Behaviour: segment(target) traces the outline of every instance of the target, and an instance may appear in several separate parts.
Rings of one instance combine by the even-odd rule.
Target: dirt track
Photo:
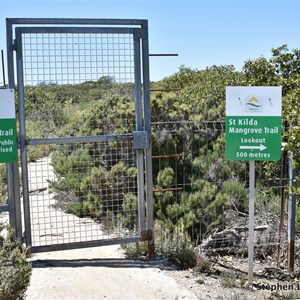
[[[37,300],[48,299],[153,299],[198,299],[191,291],[177,284],[175,280],[156,267],[156,264],[161,262],[148,262],[126,259],[120,250],[118,246],[108,246],[95,248],[43,253],[38,254],[33,256],[32,260],[33,266],[33,270],[30,287],[27,291],[27,300],[35,299]]]

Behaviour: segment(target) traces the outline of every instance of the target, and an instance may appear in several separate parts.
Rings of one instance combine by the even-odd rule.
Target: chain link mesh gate
[[[149,250],[153,252],[152,171],[151,162],[149,76],[147,20],[138,20],[8,19],[8,24],[42,24],[47,26],[16,27],[14,48],[16,52],[20,134],[19,140],[21,153],[23,206],[26,244],[32,247],[32,252],[131,242],[139,240],[149,240]],[[9,64],[11,74],[15,68]]]

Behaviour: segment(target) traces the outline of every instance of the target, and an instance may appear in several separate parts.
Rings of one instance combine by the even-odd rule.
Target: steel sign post
[[[281,95],[282,91],[281,87],[226,87],[226,160],[249,160],[249,228],[248,251],[248,284],[252,286],[253,282],[254,231],[254,214],[255,192],[255,160],[280,160],[281,154],[281,126],[282,122],[281,111]]]

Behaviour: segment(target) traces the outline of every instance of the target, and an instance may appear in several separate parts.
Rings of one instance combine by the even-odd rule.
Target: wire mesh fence
[[[134,43],[133,34],[81,33],[26,33],[22,35],[24,81],[24,100],[26,119],[26,134],[28,139],[61,138],[60,142],[31,144],[27,149],[30,163],[28,172],[29,178],[29,194],[32,246],[42,246],[134,236],[138,235],[138,210],[136,154],[132,146],[132,133],[136,128],[136,120],[135,103],[136,99]],[[96,138],[91,142],[72,142],[61,139],[77,137],[94,137],[114,135],[118,134],[129,137],[102,142],[96,142]]]
[[[93,143],[56,145],[50,156],[39,159],[29,164],[29,188],[31,215],[32,242],[33,246],[40,246],[107,239],[134,236],[138,234],[137,174],[134,154],[131,147],[131,140],[114,143]]]
[[[99,79],[99,74],[113,77],[116,82],[134,82],[132,70],[134,66],[133,49],[133,34],[125,34],[85,33],[70,33],[30,33],[22,35],[23,54],[26,59],[24,61],[24,68],[26,81],[26,85],[35,86],[41,84],[76,84],[84,82],[93,81]]]
[[[28,138],[68,136],[95,135],[132,132],[135,128],[134,105],[134,67],[133,36],[129,34],[77,34],[73,33],[63,34],[35,34],[31,33],[22,35],[24,74],[26,122]]]
[[[161,122],[153,123],[153,164],[155,187],[154,191],[157,243],[158,251],[165,252],[177,251],[185,242],[191,242],[199,252],[209,254],[236,254],[247,255],[248,229],[248,196],[249,178],[248,163],[244,161],[225,161],[225,124],[221,121],[202,122]],[[283,152],[281,161],[263,162],[256,162],[255,173],[256,177],[255,230],[254,246],[256,255],[268,256],[281,249],[287,249],[287,232],[286,227],[279,231],[282,202],[286,200],[288,189],[288,176],[286,154]],[[287,211],[283,211],[284,216]]]

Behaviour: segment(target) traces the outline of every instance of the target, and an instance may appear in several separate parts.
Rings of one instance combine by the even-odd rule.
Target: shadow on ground
[[[94,267],[98,267],[121,268],[142,268],[140,269],[149,268],[165,268],[169,264],[167,260],[163,258],[157,258],[152,260],[144,259],[138,259],[116,258],[96,258],[98,259],[92,258],[94,259],[44,259],[32,260],[32,268],[50,268],[48,267],[57,268],[61,267],[66,268],[71,268]]]

